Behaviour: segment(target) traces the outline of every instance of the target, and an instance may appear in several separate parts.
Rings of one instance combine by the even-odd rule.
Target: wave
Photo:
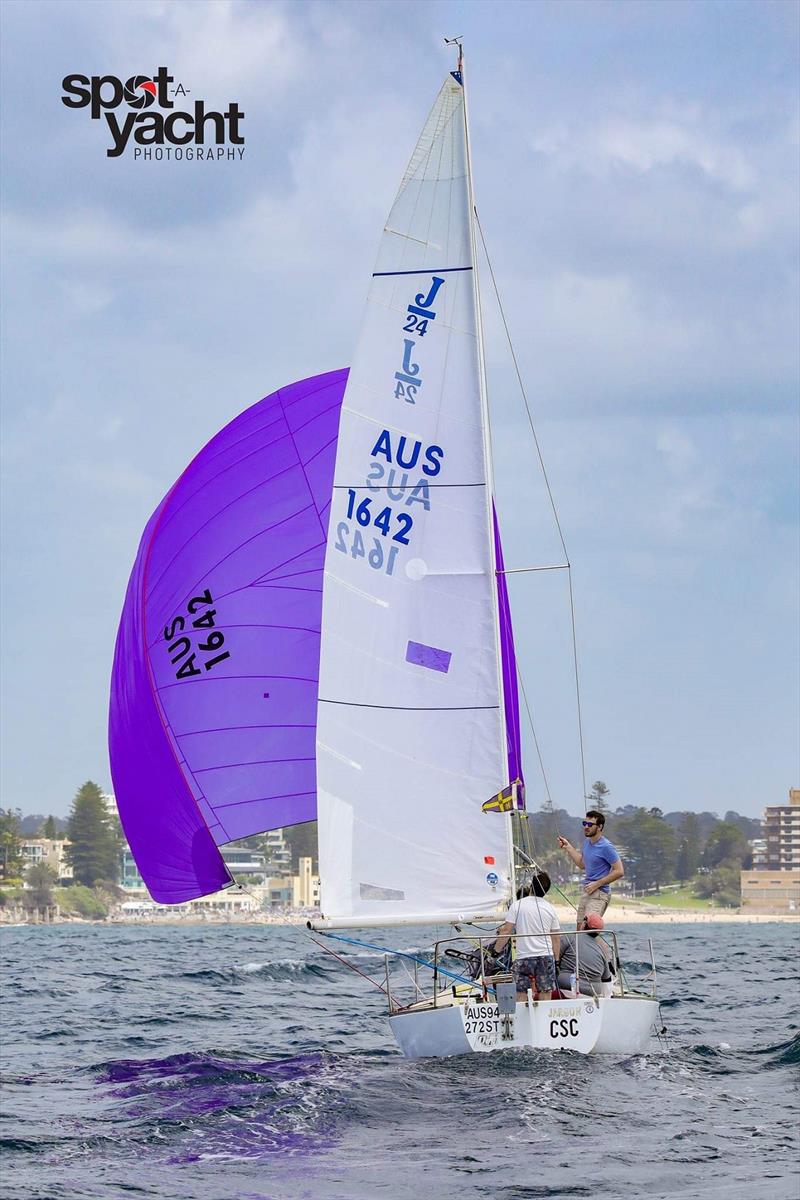
[[[754,1059],[766,1060],[766,1067],[780,1067],[800,1063],[800,1033],[787,1040],[763,1046],[735,1047],[726,1042],[713,1045],[701,1042],[687,1049],[691,1056],[698,1058],[708,1067],[723,1072],[737,1072],[752,1073],[754,1066]]]
[[[774,1065],[794,1065],[800,1063],[800,1032],[789,1040],[746,1052],[754,1056],[771,1058]]]
[[[9,1136],[0,1138],[0,1152],[37,1153],[57,1144],[60,1139],[56,1138],[25,1138]]]
[[[217,985],[221,982],[230,983],[237,983],[256,976],[264,979],[280,981],[289,977],[295,979],[299,977],[325,978],[330,973],[323,965],[303,960],[289,959],[263,963],[251,962],[235,965],[212,968],[201,968],[184,971],[171,977],[177,979],[211,983]]]
[[[256,1159],[280,1152],[301,1154],[329,1143],[339,1123],[347,1118],[347,1090],[341,1076],[352,1072],[345,1058],[317,1051],[283,1058],[255,1059],[224,1053],[183,1052],[162,1058],[110,1060],[93,1068],[101,1083],[110,1084],[127,1142],[176,1164],[212,1159]]]

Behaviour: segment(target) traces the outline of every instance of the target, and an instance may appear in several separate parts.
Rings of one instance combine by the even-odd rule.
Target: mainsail
[[[482,814],[482,803],[509,782],[509,752],[519,775],[518,734],[506,738],[490,466],[487,440],[464,93],[459,72],[447,77],[413,153],[382,236],[359,342],[342,408],[325,564],[317,744],[317,779],[323,914],[333,924],[391,923],[492,913],[509,897],[511,853],[508,819]],[[506,685],[516,715],[516,685],[509,623],[505,639]]]

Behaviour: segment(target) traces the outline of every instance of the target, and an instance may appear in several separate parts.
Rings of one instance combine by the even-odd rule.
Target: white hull
[[[400,1049],[407,1058],[440,1057],[516,1048],[529,1048],[626,1055],[645,1053],[652,1048],[659,1023],[658,1003],[652,999],[629,996],[592,998],[583,996],[575,999],[517,1002],[515,1014],[503,1015],[495,1003],[477,1000],[416,1008],[390,1016],[389,1022]]]

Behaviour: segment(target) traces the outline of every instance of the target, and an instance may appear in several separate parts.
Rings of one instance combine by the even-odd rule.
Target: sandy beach
[[[800,914],[774,914],[743,912],[735,909],[710,911],[670,909],[665,907],[616,903],[612,902],[605,915],[606,927],[611,928],[624,924],[684,923],[763,923],[767,922],[800,923]],[[574,923],[575,911],[566,905],[555,905],[560,921],[564,927]]]

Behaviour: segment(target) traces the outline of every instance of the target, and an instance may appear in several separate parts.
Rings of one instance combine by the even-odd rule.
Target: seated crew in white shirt
[[[512,933],[516,931],[516,957],[513,968],[518,1000],[526,1000],[528,988],[532,988],[537,999],[551,999],[556,985],[555,963],[560,951],[560,926],[554,907],[544,898],[552,883],[546,872],[540,871],[533,876],[527,894],[510,905],[505,923],[500,927],[494,946],[495,953],[502,951]]]

